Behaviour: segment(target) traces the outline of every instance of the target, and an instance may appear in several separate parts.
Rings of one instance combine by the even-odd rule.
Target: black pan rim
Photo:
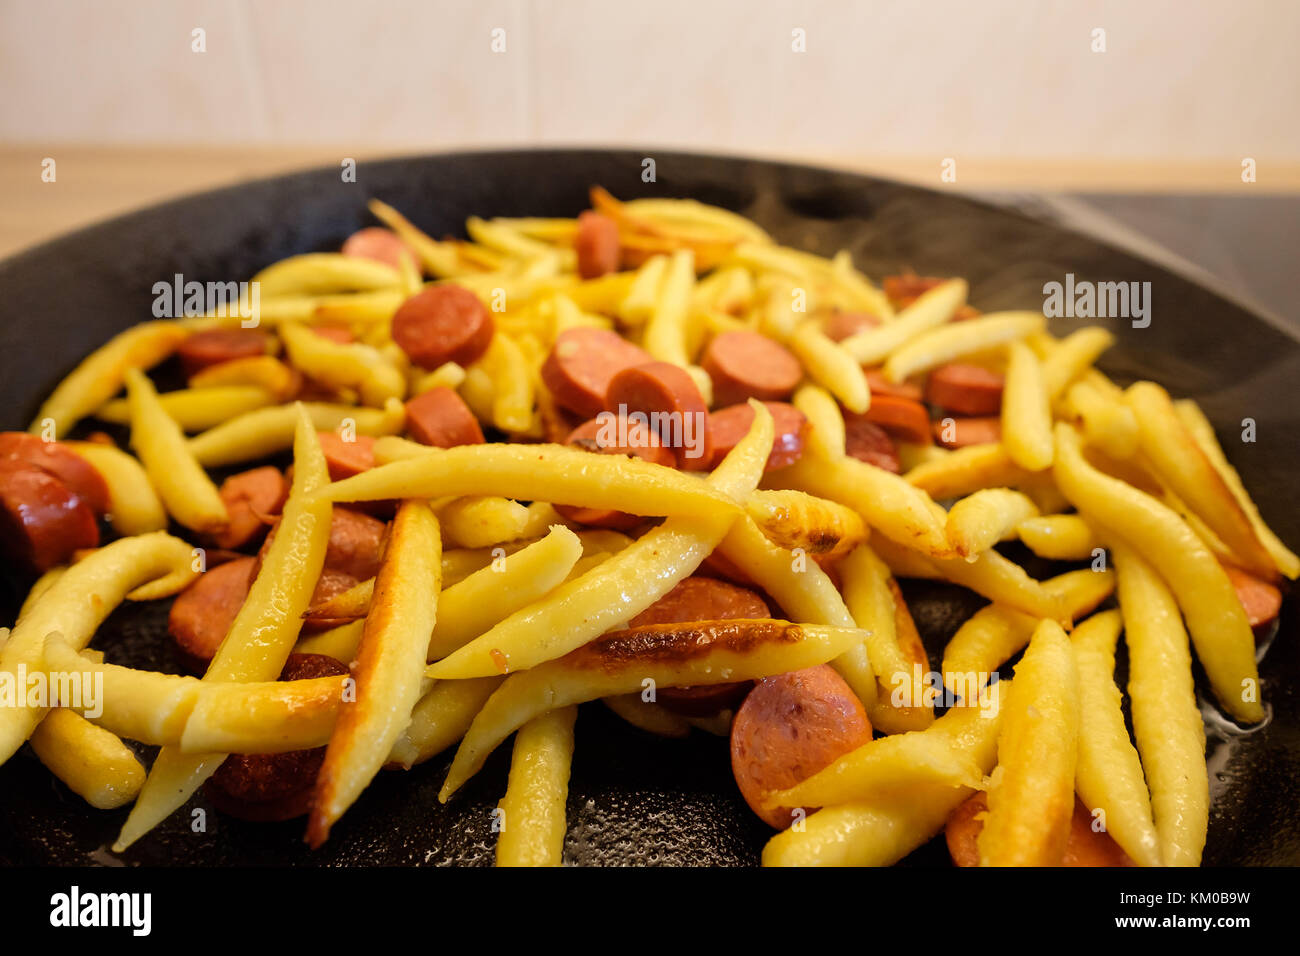
[[[554,159],[597,155],[666,158],[671,160],[750,163],[773,169],[847,177],[938,196],[967,203],[972,207],[1040,224],[1043,220],[1023,211],[989,202],[961,190],[942,190],[857,170],[853,166],[779,159],[766,159],[742,152],[710,152],[646,146],[603,147],[576,145],[534,147],[492,146],[470,149],[400,152],[358,161],[358,168],[442,160],[526,156]],[[317,176],[334,169],[330,166],[309,166],[181,195],[138,207],[86,224],[18,250],[0,260],[0,277],[9,269],[21,267],[24,259],[48,253],[61,243],[88,241],[99,235],[130,226],[134,221],[181,208],[189,202],[235,196],[248,189]],[[1065,225],[1050,223],[1055,230],[1075,236],[1113,253],[1172,273],[1187,282],[1207,290],[1255,316],[1300,345],[1300,330],[1227,287],[1218,277],[1203,271],[1192,271],[1179,262],[1158,262],[1093,234]]]

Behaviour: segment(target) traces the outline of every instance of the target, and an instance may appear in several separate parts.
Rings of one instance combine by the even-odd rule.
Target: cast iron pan
[[[0,428],[25,429],[42,397],[88,352],[124,327],[151,317],[152,285],[178,274],[201,281],[245,279],[266,264],[294,253],[335,249],[350,232],[372,223],[364,207],[369,196],[383,198],[433,235],[460,234],[466,216],[571,216],[587,206],[587,187],[600,183],[620,197],[692,197],[752,216],[781,242],[825,254],[848,248],[858,266],[874,276],[903,271],[968,277],[972,303],[983,309],[1042,307],[1044,282],[1075,279],[1151,282],[1153,309],[1151,327],[1139,330],[1122,320],[1108,322],[1120,341],[1101,364],[1120,383],[1147,376],[1201,402],[1265,516],[1286,542],[1300,543],[1300,511],[1294,504],[1294,475],[1300,471],[1300,418],[1293,392],[1300,375],[1298,342],[1231,301],[1164,269],[1059,227],[955,196],[844,173],[748,160],[655,152],[657,183],[641,181],[643,153],[581,150],[496,152],[393,160],[359,166],[356,183],[344,183],[337,168],[293,174],[182,199],[95,226],[0,263]],[[346,816],[321,851],[309,852],[301,841],[302,823],[246,824],[217,814],[201,796],[119,859],[107,851],[126,813],[91,811],[47,772],[25,748],[0,770],[0,860],[12,864],[305,864],[328,865],[488,864],[494,855],[491,810],[504,791],[510,747],[504,744],[472,782],[445,807],[435,801],[450,755],[405,773],[383,772]],[[623,724],[600,704],[582,707],[569,798],[566,862],[577,864],[754,865],[770,832],[743,804],[732,781],[726,741],[697,732],[686,742],[659,740]],[[1300,649],[1294,601],[1288,600],[1261,666],[1269,718],[1263,726],[1243,733],[1202,699],[1207,719],[1212,808],[1206,864],[1300,864]],[[165,630],[166,602],[118,609],[96,639],[112,663],[178,671]],[[934,665],[955,627],[984,602],[960,587],[919,582],[903,582]],[[7,568],[2,584],[3,621],[9,624],[28,582]],[[947,865],[941,838],[911,855],[908,864]],[[1257,443],[1239,440],[1245,417],[1257,421]],[[1066,333],[1081,321],[1062,319],[1052,331]],[[1035,575],[1062,570],[1029,562]]]

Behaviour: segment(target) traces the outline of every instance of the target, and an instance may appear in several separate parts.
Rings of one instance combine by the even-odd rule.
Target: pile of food
[[[27,433],[0,434],[0,530],[7,559],[39,574],[0,655],[0,763],[28,742],[51,771],[96,808],[132,806],[114,849],[125,850],[202,790],[218,811],[257,821],[306,817],[306,840],[317,847],[381,769],[403,771],[455,747],[440,799],[447,801],[513,733],[512,768],[494,824],[499,864],[559,865],[577,705],[600,700],[638,733],[727,735],[739,794],[774,829],[764,864],[892,864],[944,831],[958,865],[1197,865],[1210,812],[1204,730],[1193,681],[1193,648],[1220,709],[1245,726],[1265,717],[1255,652],[1300,561],[1268,530],[1198,406],[1148,381],[1119,386],[1094,366],[1114,336],[1094,326],[1054,338],[1039,311],[983,313],[969,304],[964,280],[899,275],[873,285],[844,252],[828,258],[780,245],[746,218],[685,199],[617,200],[598,187],[577,219],[469,219],[466,238],[433,239],[381,201],[370,204],[381,225],[352,235],[339,252],[295,255],[256,274],[257,302],[133,326],[91,354],[48,396]],[[194,677],[122,667],[93,638],[121,602],[171,599],[169,634]],[[952,581],[989,601],[952,635],[934,672],[896,578]],[[998,549],[1010,541],[1075,568],[1038,581]],[[49,699],[2,694],[39,674]],[[161,748],[147,773],[124,739]],[[1115,683],[1119,634],[1128,649],[1128,687]],[[156,383],[183,372],[185,387],[160,393]]]

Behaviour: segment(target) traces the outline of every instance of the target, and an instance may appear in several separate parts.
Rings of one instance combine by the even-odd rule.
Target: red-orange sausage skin
[[[754,812],[776,829],[785,829],[798,817],[794,808],[763,808],[761,800],[766,792],[788,788],[815,774],[840,757],[872,740],[871,727],[863,706],[842,678],[828,664],[762,679],[748,695],[733,723],[731,737],[732,769],[742,795]]]
[[[1061,865],[1069,867],[1090,867],[1133,866],[1132,861],[1107,833],[1095,831],[1092,826],[1093,818],[1083,803],[1076,797],[1068,841]],[[961,867],[979,867],[978,840],[987,810],[987,794],[981,791],[974,794],[956,808],[950,816],[945,828],[945,837],[954,865]]]
[[[205,784],[204,794],[220,812],[242,819],[257,822],[273,822],[293,819],[308,813],[318,773],[323,762],[326,747],[274,754],[230,755]],[[348,668],[331,658],[314,654],[291,654],[281,674],[280,680],[303,680],[348,674]]]
[[[663,597],[629,621],[629,627],[653,624],[682,623],[696,621],[765,618],[771,616],[771,610],[760,595],[750,589],[712,578],[692,576],[681,580]],[[734,707],[741,701],[752,686],[752,680],[690,687],[657,689],[657,699],[665,708],[685,716],[706,717]]]

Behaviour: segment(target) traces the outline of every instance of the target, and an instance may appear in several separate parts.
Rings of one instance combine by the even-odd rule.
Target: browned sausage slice
[[[252,542],[265,532],[269,524],[268,517],[279,514],[288,495],[288,484],[279,470],[272,466],[264,466],[231,476],[223,481],[220,490],[221,499],[225,503],[230,520],[225,529],[213,535],[211,540],[220,548],[236,550]]]
[[[732,769],[743,798],[760,817],[779,830],[794,822],[794,808],[763,808],[761,800],[767,792],[789,788],[816,773],[840,757],[872,740],[871,727],[863,706],[842,678],[828,664],[762,679],[747,696],[730,730]]]
[[[882,288],[886,296],[896,308],[903,308],[910,304],[922,294],[948,280],[940,277],[925,277],[910,272],[898,275],[885,276],[882,281]]]
[[[97,469],[65,444],[54,441],[47,442],[35,435],[19,432],[2,432],[0,436],[0,459],[13,459],[36,466],[58,478],[97,514],[105,514],[109,507],[109,494],[106,482]]]
[[[405,301],[393,316],[391,324],[391,336],[414,363],[423,368],[432,370],[450,361],[466,366],[482,356],[489,346],[494,333],[494,324],[488,310],[474,293],[461,286],[448,284],[428,287]]]
[[[673,467],[675,459],[671,451],[663,447],[658,436],[636,421],[620,420],[616,415],[603,415],[578,425],[565,439],[566,444],[605,454],[631,455],[652,463],[667,467]]]
[[[934,437],[937,442],[945,447],[954,449],[974,445],[997,442],[1001,440],[1001,420],[999,416],[977,417],[955,417],[947,416],[932,423]]]
[[[699,575],[743,586],[755,585],[753,579],[721,551],[715,550],[706,557],[697,570]]]
[[[802,412],[787,403],[764,402],[774,419],[775,438],[772,451],[766,464],[766,470],[774,470],[793,464],[801,456],[808,422]],[[716,467],[722,460],[748,432],[753,422],[753,410],[746,404],[738,404],[712,412],[710,416],[710,427],[713,449],[711,467]]]
[[[1084,804],[1076,797],[1068,841],[1061,865],[1071,867],[1133,866],[1131,860],[1107,832],[1093,830],[1093,818]],[[984,815],[987,811],[987,794],[981,791],[976,793],[959,805],[950,816],[945,828],[945,837],[954,865],[961,867],[979,867],[978,839],[984,824]]]
[[[78,549],[98,547],[99,531],[94,513],[89,505],[56,476],[41,468],[16,459],[2,459],[0,463],[0,546],[7,557],[42,572],[67,561]]]
[[[882,284],[883,290],[893,306],[900,309],[912,304],[920,295],[948,280],[940,277],[924,277],[909,273],[902,275],[884,277]],[[969,304],[963,304],[954,316],[952,321],[962,321],[979,316],[982,312]]]
[[[887,432],[880,426],[859,415],[844,414],[846,444],[845,451],[848,456],[897,474],[901,473],[901,465],[896,445]]]
[[[258,329],[246,328],[230,328],[199,331],[187,337],[177,348],[187,378],[208,367],[228,361],[265,355],[270,351],[273,339],[269,334]]]
[[[932,444],[929,413],[921,402],[890,395],[873,395],[870,406],[862,417],[880,426],[899,440],[922,444]],[[854,413],[845,412],[844,416],[846,424]]]
[[[605,408],[605,399],[611,379],[624,369],[654,361],[648,353],[611,330],[586,327],[574,327],[561,332],[541,369],[543,382],[559,405],[586,418],[593,418]]]
[[[240,557],[207,570],[174,600],[169,614],[168,629],[179,648],[186,665],[202,673],[223,641],[248,595],[257,560],[252,557]]]
[[[579,275],[584,279],[593,279],[618,270],[620,259],[620,243],[618,227],[615,220],[589,209],[578,216],[578,227],[574,242],[577,255]]]
[[[205,784],[204,793],[219,811],[238,818],[258,822],[284,821],[304,815],[309,810],[317,776],[323,762],[326,747],[274,754],[230,755]],[[328,656],[312,654],[291,654],[281,675],[280,680],[304,680],[348,674],[348,668]]]
[[[1276,586],[1269,582],[1228,564],[1223,564],[1224,569],[1233,585],[1247,615],[1252,628],[1259,628],[1272,622],[1278,615],[1281,604],[1281,592]]]
[[[926,383],[926,400],[949,412],[959,415],[976,416],[996,415],[1000,412],[1005,377],[998,373],[977,365],[958,363],[949,363],[936,368],[929,373]]]
[[[401,268],[401,257],[403,253],[409,255],[418,268],[421,260],[396,234],[382,227],[368,227],[351,234],[341,247],[341,253],[346,256],[370,259],[386,264],[396,269]]]
[[[628,622],[628,628],[644,625],[730,619],[770,618],[771,612],[765,600],[753,590],[711,578],[690,576],[677,583],[668,593]]]
[[[429,390],[407,401],[405,407],[407,418],[406,429],[415,441],[430,446],[448,448],[460,445],[484,443],[484,436],[479,423],[465,402],[452,388],[438,387]]]
[[[349,344],[355,342],[357,338],[347,326],[329,324],[312,326],[311,331],[321,337],[340,344]]]
[[[887,380],[879,367],[864,367],[864,372],[873,399],[877,396],[892,396],[920,402],[923,396],[922,389],[916,384],[909,382],[894,383]]]
[[[636,412],[646,415],[651,429],[658,435],[661,445],[672,450],[676,457],[677,465],[686,470],[703,470],[709,467],[711,452],[708,422],[708,409],[697,385],[684,369],[667,362],[651,362],[622,370],[611,380],[606,397],[607,409],[618,415],[629,416]]]
[[[834,341],[839,342],[849,337],[879,325],[881,319],[871,314],[856,312],[845,312],[836,310],[827,315],[823,323],[823,333]]]
[[[346,573],[358,581],[365,580],[376,575],[382,560],[387,524],[381,520],[348,508],[334,506],[325,560],[325,567]]]
[[[319,432],[318,437],[325,457],[331,480],[337,481],[354,476],[375,466],[374,444],[376,440],[371,436],[358,435],[348,442],[335,432]]]
[[[657,435],[635,421],[630,421],[605,413],[600,417],[585,422],[573,430],[566,439],[565,444],[604,454],[627,455],[667,467],[673,467],[676,459],[671,451],[662,447]],[[622,530],[631,528],[643,521],[642,517],[615,510],[565,505],[556,505],[556,510],[567,519],[586,525]]]
[[[752,590],[712,578],[691,576],[682,580],[660,599],[628,622],[629,628],[650,624],[682,623],[711,620],[767,618],[772,613],[762,597]],[[732,683],[657,689],[657,699],[665,708],[685,716],[707,717],[737,706],[752,686],[752,680]]]
[[[345,592],[361,582],[348,573],[324,566],[318,579],[308,606],[309,608],[325,602]],[[339,619],[316,617],[305,621],[302,629],[304,633],[317,633],[349,622],[350,619]]]
[[[744,402],[751,397],[764,401],[779,401],[789,397],[802,378],[802,368],[797,358],[776,341],[758,333],[746,331],[731,331],[718,334],[711,339],[700,362],[712,380],[714,405],[726,406]]]
[[[333,509],[324,566],[347,574],[359,581],[374,577],[382,560],[387,528],[386,522],[352,508],[335,505]],[[257,554],[253,577],[260,571],[261,563],[271,545],[278,530],[279,522],[277,518]]]

